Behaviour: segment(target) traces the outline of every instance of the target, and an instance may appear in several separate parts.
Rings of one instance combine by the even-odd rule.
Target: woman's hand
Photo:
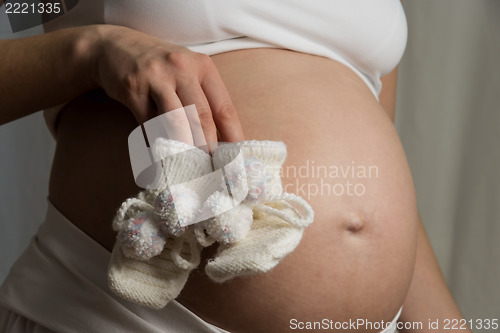
[[[166,43],[159,39],[128,28],[116,26],[94,26],[98,34],[98,46],[91,53],[91,80],[98,86],[105,90],[110,97],[122,103],[132,111],[137,121],[141,124],[157,115],[195,103],[207,144],[217,142],[217,129],[222,140],[228,142],[240,141],[244,139],[242,129],[231,99],[217,70],[209,56],[191,51],[184,47]],[[174,117],[176,127],[181,128],[188,135],[181,138],[182,142],[192,140],[187,117]]]

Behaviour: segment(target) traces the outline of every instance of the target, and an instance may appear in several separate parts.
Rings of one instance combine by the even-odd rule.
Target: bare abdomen
[[[288,331],[290,320],[311,321],[327,318],[335,321],[362,318],[374,321],[391,320],[403,303],[410,281],[414,263],[417,213],[411,178],[404,154],[393,126],[388,117],[360,78],[342,65],[327,59],[283,50],[259,49],[226,53],[212,57],[230,93],[248,139],[282,140],[288,145],[288,157],[283,171],[285,188],[304,197],[315,209],[315,222],[306,231],[300,246],[269,273],[218,284],[210,282],[200,270],[192,275],[179,300],[205,319],[231,331],[266,332]],[[51,181],[50,198],[63,213],[82,229],[106,247],[111,248],[114,235],[111,229],[111,219],[121,201],[140,190],[134,185],[127,154],[127,135],[137,125],[129,112],[114,102],[92,101],[87,99],[77,100],[66,108],[59,123],[58,144]]]

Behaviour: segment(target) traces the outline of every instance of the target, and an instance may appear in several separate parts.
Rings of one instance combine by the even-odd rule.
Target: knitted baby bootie
[[[180,142],[160,138],[155,141],[152,150],[155,160],[162,164],[156,179],[149,189],[139,193],[136,197],[128,199],[122,204],[113,221],[113,229],[119,233],[112,253],[108,271],[108,285],[115,294],[129,301],[151,308],[158,309],[163,307],[171,300],[177,297],[187,280],[189,273],[198,266],[202,247],[197,241],[194,230],[190,224],[194,223],[202,202],[200,197],[209,185],[195,180],[202,179],[212,172],[210,156],[199,149]]]
[[[205,272],[213,281],[222,282],[229,280],[235,277],[267,272],[276,266],[282,259],[296,248],[302,237],[304,229],[313,221],[314,214],[308,203],[298,196],[286,192],[281,199],[263,204],[253,205],[253,220],[250,231],[245,237],[233,243],[220,245],[214,258],[205,265]]]
[[[294,250],[302,238],[303,231],[313,220],[313,212],[309,204],[299,197],[293,194],[283,193],[280,173],[282,165],[286,157],[286,146],[283,142],[261,141],[246,141],[222,145],[214,152],[213,159],[215,168],[224,168],[230,192],[240,193],[240,189],[246,189],[246,194],[239,206],[252,208],[252,219],[250,230],[242,237],[234,238],[230,241],[221,242],[214,258],[208,262],[205,268],[206,274],[214,281],[223,282],[238,276],[267,272],[276,266],[283,258]],[[231,220],[221,225],[231,234],[233,230],[238,230],[241,223],[245,223],[247,215],[234,209],[223,214],[227,215],[231,214]],[[243,164],[236,165],[232,163],[241,154],[243,158]],[[211,230],[207,226],[206,233],[210,234]]]
[[[162,308],[170,301],[177,297],[187,281],[190,272],[199,265],[201,247],[190,230],[179,237],[167,237],[161,254],[146,260],[141,260],[128,257],[121,251],[122,242],[118,240],[112,253],[108,276],[108,285],[115,294],[127,300],[149,308],[158,309]]]

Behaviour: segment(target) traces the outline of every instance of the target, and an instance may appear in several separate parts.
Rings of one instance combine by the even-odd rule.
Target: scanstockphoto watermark
[[[282,168],[281,174],[283,178],[288,180],[284,186],[284,190],[293,192],[307,199],[317,196],[364,196],[368,190],[368,185],[371,180],[379,178],[379,170],[378,166],[358,162],[353,160],[349,163],[334,165],[325,165],[307,160],[302,164],[297,166],[293,165],[288,165]]]
[[[292,330],[305,330],[318,331],[323,330],[327,331],[332,330],[336,331],[339,330],[348,330],[364,332],[368,330],[374,330],[381,331],[393,327],[397,328],[399,330],[403,329],[410,330],[422,330],[424,326],[422,322],[395,322],[380,320],[382,321],[372,321],[365,319],[351,319],[347,321],[336,321],[329,319],[323,319],[320,321],[301,321],[294,318],[289,320],[289,328]]]

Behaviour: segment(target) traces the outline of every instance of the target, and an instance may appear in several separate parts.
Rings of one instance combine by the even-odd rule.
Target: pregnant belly
[[[364,319],[373,321],[392,320],[404,300],[412,275],[416,244],[416,207],[411,177],[400,142],[389,118],[361,80],[344,66],[328,59],[282,50],[260,49],[229,52],[212,57],[230,93],[248,139],[282,140],[288,145],[288,157],[283,170],[283,181],[286,190],[300,195],[309,201],[315,211],[315,221],[306,231],[298,248],[269,273],[236,279],[223,284],[216,284],[208,280],[201,269],[193,273],[178,301],[208,321],[234,332],[280,332],[290,330],[290,320],[305,321]],[[49,196],[56,207],[85,232],[110,250],[114,239],[110,221],[121,201],[141,190],[134,185],[127,149],[127,136],[137,125],[127,109],[97,93],[81,97],[69,104],[61,114]]]

